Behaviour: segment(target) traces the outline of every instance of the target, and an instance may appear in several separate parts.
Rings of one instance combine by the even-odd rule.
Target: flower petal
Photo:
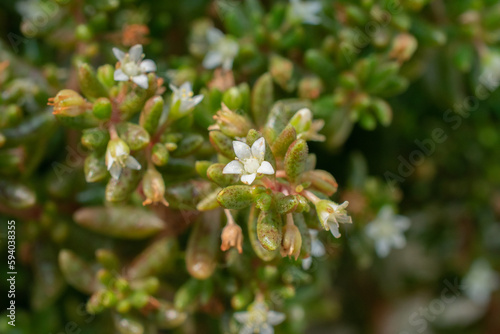
[[[207,39],[209,43],[210,44],[214,44],[221,40],[223,37],[224,39],[224,34],[219,29],[215,28],[210,28],[207,32]]]
[[[264,160],[265,150],[265,141],[264,137],[261,137],[254,142],[251,149],[253,157],[254,157],[260,161],[258,162],[262,162]]]
[[[143,53],[143,48],[141,44],[136,44],[130,48],[129,53],[130,60],[137,63],[141,60]]]
[[[223,170],[223,174],[242,174],[244,170],[244,166],[243,165],[240,161],[234,160],[233,160],[226,165]]]
[[[154,61],[149,59],[145,59],[147,60],[143,60],[140,65],[140,68],[142,72],[153,72],[157,70],[157,67]]]
[[[234,312],[234,317],[238,322],[242,323],[246,323],[248,321],[249,317],[249,312],[236,312],[235,314]]]
[[[274,334],[274,329],[269,324],[265,323],[263,324],[261,324],[257,332],[256,330],[255,332],[261,334]]]
[[[339,225],[335,222],[329,222],[329,225],[330,231],[335,238],[340,238],[341,236],[340,232],[339,231]]]
[[[118,180],[120,176],[122,171],[122,167],[117,163],[115,161],[115,164],[114,162],[109,170],[109,172],[112,177],[113,178]]]
[[[206,55],[203,61],[203,66],[207,69],[212,69],[217,67],[222,63],[223,59],[222,55],[218,52],[214,51],[209,51]]]
[[[286,317],[285,314],[271,310],[268,313],[268,323],[274,326],[275,325],[277,325],[284,321]]]
[[[241,176],[241,180],[244,184],[251,185],[255,179],[257,175],[256,173],[252,173],[254,174],[249,174],[243,175]]]
[[[140,170],[141,168],[141,166],[139,162],[132,156],[128,156],[125,163],[128,168],[136,170]]]
[[[379,257],[385,257],[389,254],[390,250],[390,247],[386,240],[380,240],[378,241],[377,241],[375,246],[376,252]]]
[[[120,69],[116,69],[114,73],[114,80],[117,81],[128,81],[129,79],[129,77]]]
[[[144,74],[143,74],[136,76],[132,77],[132,81],[142,88],[147,89],[148,87],[148,77]]]
[[[193,107],[200,103],[203,99],[205,97],[201,94],[195,96],[191,99],[190,103],[191,102]]]
[[[247,144],[240,141],[233,141],[233,147],[236,157],[241,160],[244,160],[252,157],[252,154],[250,148]]]
[[[179,88],[172,84],[169,84],[169,88],[171,89],[174,94],[178,92],[179,90]]]
[[[265,174],[269,175],[273,175],[274,174],[274,170],[272,166],[269,162],[265,161],[263,161],[257,171],[257,173]]]
[[[113,53],[118,60],[118,61],[122,61],[126,54],[122,51],[119,49],[115,47],[112,50]]]
[[[185,90],[186,93],[192,92],[192,86],[190,82],[188,81],[186,82],[185,82],[178,88],[182,91],[183,90]]]

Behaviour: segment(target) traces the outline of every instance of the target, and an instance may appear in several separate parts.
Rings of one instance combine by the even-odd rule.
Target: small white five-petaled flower
[[[365,229],[367,235],[375,241],[375,248],[376,252],[379,257],[386,257],[389,253],[391,248],[400,249],[406,246],[406,240],[404,235],[404,231],[408,230],[410,226],[410,219],[401,215],[395,215],[391,206],[387,205],[382,207],[374,220],[367,225]]]
[[[321,23],[321,19],[318,14],[321,12],[322,8],[321,2],[317,1],[304,2],[300,0],[290,0],[291,7],[290,8],[290,15],[292,20],[300,21],[305,24],[317,25]]]
[[[271,310],[269,310],[265,303],[261,301],[257,301],[250,305],[247,312],[238,312],[234,314],[236,320],[243,325],[239,333],[240,334],[252,334],[256,333],[265,334],[273,334],[274,330],[273,326],[277,325],[284,321],[285,315],[282,313]]]
[[[217,67],[222,65],[222,68],[227,71],[232,69],[233,62],[237,55],[239,50],[239,46],[237,42],[233,39],[224,35],[221,31],[215,28],[212,28],[207,31],[207,37],[210,48],[205,57],[203,61],[203,66],[208,69],[213,69]]]
[[[114,71],[114,81],[126,81],[131,80],[142,88],[147,89],[148,87],[148,78],[146,73],[156,71],[157,67],[154,61],[149,59],[142,60],[144,57],[142,45],[138,44],[131,47],[128,53],[125,53],[117,48],[113,48],[113,53],[120,63],[120,67]]]
[[[107,168],[111,175],[115,179],[119,179],[123,168],[128,168],[136,170],[140,170],[141,166],[137,160],[132,156],[130,156],[130,150],[128,146],[124,141],[119,138],[109,140],[105,157]]]
[[[193,96],[193,92],[192,87],[190,82],[186,82],[179,87],[177,87],[171,84],[169,86],[173,92],[172,103],[174,105],[179,103],[179,112],[182,113],[192,109],[193,108],[202,101],[204,96],[200,94],[200,95]]]
[[[330,231],[335,238],[339,238],[341,235],[339,231],[339,224],[341,223],[345,224],[348,223],[352,223],[352,219],[347,213],[345,209],[349,203],[346,201],[339,205],[332,201],[326,200],[321,200],[316,203],[316,208],[319,219],[321,223],[325,229]]]
[[[235,154],[237,158],[226,165],[223,170],[223,174],[240,174],[242,182],[249,185],[252,184],[258,174],[266,174],[271,175],[275,173],[274,169],[270,163],[264,160],[265,152],[265,139],[262,137],[255,141],[251,148],[247,144],[240,141],[233,141],[233,146]]]

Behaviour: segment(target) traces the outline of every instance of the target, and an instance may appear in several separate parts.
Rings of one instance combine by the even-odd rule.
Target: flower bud
[[[249,120],[244,116],[238,114],[229,109],[225,104],[222,104],[222,108],[217,113],[214,118],[221,131],[226,135],[230,137],[245,137],[251,128],[251,124]]]
[[[163,178],[161,174],[152,167],[148,169],[143,178],[143,191],[147,199],[143,203],[143,205],[147,205],[155,203],[161,203],[168,207],[169,203],[164,199],[165,190],[165,186]]]
[[[281,249],[281,253],[282,257],[288,256],[289,257],[294,257],[296,261],[300,254],[302,242],[301,234],[298,228],[294,224],[293,219],[291,214],[287,214],[287,223],[284,228],[282,245]]]
[[[228,223],[224,228],[222,232],[221,239],[222,237],[221,250],[226,251],[232,247],[236,248],[241,255],[242,251],[242,244],[243,238],[242,231],[241,227],[234,223]]]
[[[48,104],[54,107],[53,115],[60,115],[72,117],[78,116],[83,114],[86,110],[90,109],[90,104],[80,95],[76,92],[72,90],[68,89],[64,89],[59,92],[54,98],[49,98]]]
[[[108,98],[102,97],[103,98],[99,98],[94,102],[93,107],[93,115],[99,119],[102,120],[107,120],[111,117],[112,109],[111,103]]]

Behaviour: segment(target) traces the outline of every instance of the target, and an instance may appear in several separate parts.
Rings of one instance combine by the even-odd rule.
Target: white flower
[[[291,5],[289,14],[292,20],[300,21],[305,24],[317,25],[321,23],[321,19],[318,14],[321,12],[322,8],[321,2],[317,1],[304,2],[300,0],[290,0],[290,5]]]
[[[341,223],[345,224],[348,223],[348,224],[352,223],[352,219],[347,213],[345,209],[349,203],[346,201],[341,204],[340,205],[332,201],[326,200],[321,200],[316,203],[316,209],[319,219],[325,230],[329,230],[335,238],[339,238],[341,235],[339,231],[339,224]]]
[[[200,95],[193,96],[193,92],[192,87],[190,82],[186,82],[179,87],[179,88],[171,84],[169,86],[173,93],[172,102],[172,106],[179,102],[180,102],[179,107],[179,112],[182,113],[192,109],[193,108],[202,101],[204,96],[200,94]]]
[[[269,162],[264,160],[265,152],[265,139],[262,137],[255,141],[251,148],[246,144],[240,141],[233,141],[233,146],[235,154],[237,158],[226,165],[223,170],[223,174],[240,174],[242,182],[249,185],[252,184],[258,174],[266,174],[271,175],[275,173],[275,172],[272,166]]]
[[[237,42],[233,39],[224,35],[221,31],[215,28],[212,28],[207,31],[207,37],[210,48],[206,55],[203,61],[203,66],[208,69],[212,69],[222,65],[222,67],[225,71],[232,69],[233,62],[239,51],[239,46]]]
[[[149,59],[142,60],[144,57],[142,45],[138,44],[131,47],[128,53],[125,53],[117,48],[113,48],[113,52],[120,64],[120,68],[116,69],[114,73],[114,81],[126,81],[131,80],[139,86],[145,89],[148,89],[148,78],[145,73],[156,71],[157,67],[154,61]]]
[[[491,293],[499,288],[499,279],[498,274],[494,271],[492,269],[488,262],[484,259],[477,259],[472,265],[469,271],[462,281],[465,286],[465,294],[473,301],[480,305],[485,305],[489,303]]]
[[[130,156],[130,150],[127,144],[122,140],[117,138],[109,141],[105,157],[107,168],[111,175],[115,179],[119,179],[123,168],[129,167],[128,168],[136,170],[140,170],[141,166],[138,162],[134,157]]]
[[[408,230],[410,226],[410,221],[407,217],[399,215],[395,215],[391,206],[387,205],[380,210],[375,219],[366,226],[365,231],[369,237],[375,241],[375,247],[378,257],[386,257],[389,253],[391,248],[402,249],[406,244],[406,240],[404,235],[404,231]]]
[[[321,257],[326,254],[325,253],[325,248],[323,244],[318,238],[318,231],[313,229],[309,229],[309,233],[311,237],[311,245],[310,256],[307,258],[303,259],[302,264],[302,268],[307,271],[310,267],[312,263],[312,258],[315,257]]]
[[[248,311],[244,312],[238,312],[234,314],[235,319],[243,325],[239,333],[240,334],[252,334],[256,333],[265,334],[273,334],[274,332],[273,326],[277,325],[284,321],[286,315],[272,310],[269,310],[265,303],[258,301],[249,306]]]

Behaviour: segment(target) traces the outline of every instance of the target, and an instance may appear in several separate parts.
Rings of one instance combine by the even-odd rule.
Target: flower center
[[[189,91],[184,88],[182,90],[181,88],[180,96],[182,100],[188,100],[188,101],[192,100],[191,97],[193,96],[193,92],[191,91]]]
[[[127,76],[131,77],[136,76],[140,74],[140,69],[138,65],[136,63],[132,62],[126,62],[126,63],[122,65],[122,70]]]
[[[251,174],[256,173],[258,169],[260,166],[259,161],[255,158],[249,158],[243,161],[244,164],[246,172],[250,173]]]
[[[392,224],[389,222],[385,222],[379,225],[378,233],[380,237],[388,237],[393,235],[396,234],[396,231]]]

